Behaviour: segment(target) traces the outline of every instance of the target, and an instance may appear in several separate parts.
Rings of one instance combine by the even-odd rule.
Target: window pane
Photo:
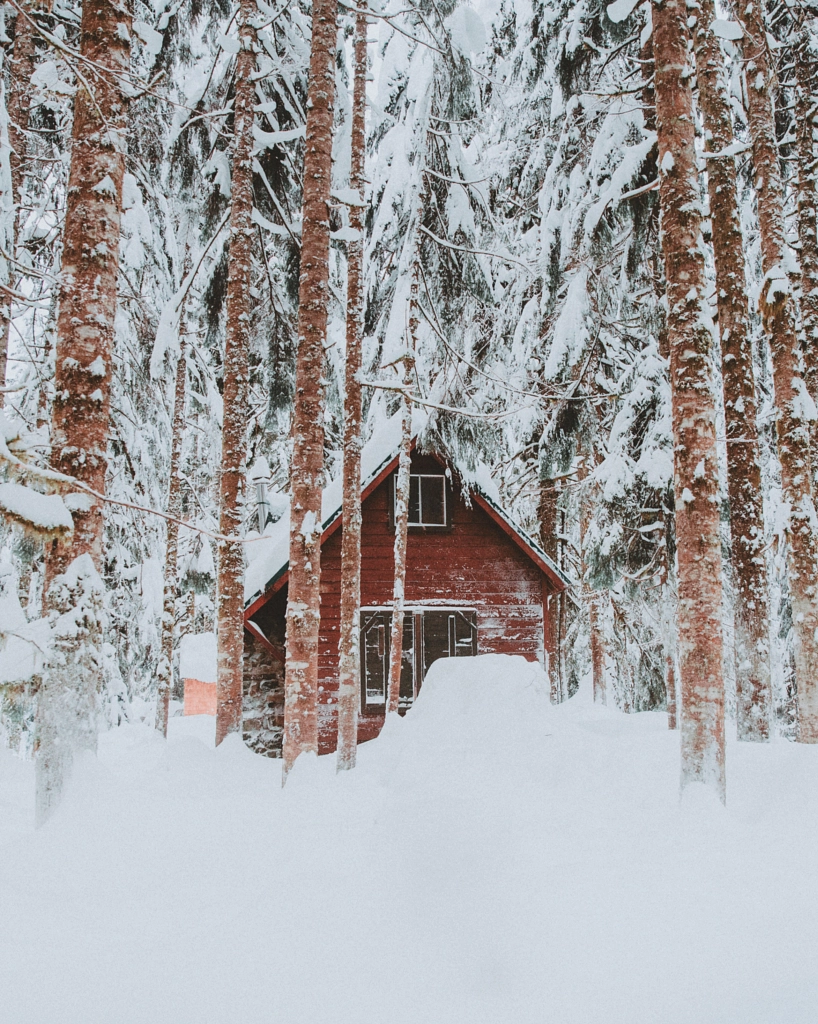
[[[424,611],[423,616],[423,654],[424,658],[423,669],[424,678],[432,663],[440,658],[449,656],[448,617],[449,613],[445,611]]]
[[[405,708],[413,703],[414,695],[415,655],[414,642],[414,614],[405,612],[404,619],[402,650],[402,658],[399,693],[399,706]]]
[[[420,512],[420,500],[419,477],[415,475],[410,475],[410,486],[408,516],[408,523],[417,525],[421,523]]]
[[[427,525],[446,525],[444,501],[444,476],[424,476],[421,480],[421,498],[422,524]]]
[[[364,709],[375,707],[382,707],[386,704],[388,653],[387,619],[383,614],[374,614],[364,611],[361,615],[362,635],[361,667],[364,686],[363,699]]]

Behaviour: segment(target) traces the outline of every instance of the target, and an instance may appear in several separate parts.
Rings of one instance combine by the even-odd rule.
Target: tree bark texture
[[[545,478],[540,480],[538,511],[538,519],[540,526],[540,536],[542,548],[552,559],[556,564],[560,566],[560,552],[558,503],[561,495],[561,487],[562,481]]]
[[[233,155],[226,316],[227,320],[224,363],[223,414],[220,489],[220,534],[236,540],[219,542],[216,613],[217,619],[217,711],[216,744],[221,743],[228,734],[240,731],[242,718],[244,603],[244,555],[241,540],[244,513],[247,429],[248,360],[251,299],[252,240],[255,229],[252,220],[253,197],[252,168],[254,107],[255,103],[256,32],[253,20],[257,13],[256,0],[241,0],[238,19],[238,32],[241,48],[237,56],[235,98],[235,146]]]
[[[732,156],[707,160],[707,178],[711,213],[728,458],[727,472],[735,595],[735,648],[737,733],[740,740],[769,740],[772,701],[769,650],[769,599],[764,547],[763,501],[755,387],[744,259],[744,250],[737,189],[735,161]],[[699,101],[703,118],[707,153],[722,153],[735,142],[723,75],[724,59],[718,40],[711,29],[716,14],[713,0],[700,0],[694,34]]]
[[[129,70],[130,9],[122,0],[100,0],[83,6],[80,39],[81,52],[87,63],[83,76],[93,96],[83,82],[78,82],[74,111],[71,158],[64,225],[56,352],[55,393],[52,411],[52,466],[74,477],[104,494],[110,409],[110,378],[117,295],[117,277],[125,142],[124,135],[126,104],[118,77]],[[103,559],[103,516],[100,502],[75,513],[72,543],[52,548],[48,562],[48,579],[63,571],[72,559],[87,552],[100,572]]]
[[[607,705],[606,667],[605,651],[599,624],[598,605],[602,598],[600,593],[589,593],[588,598],[589,626],[590,646],[592,666],[593,692],[594,703]]]
[[[312,6],[312,32],[307,111],[301,261],[299,289],[298,334],[291,471],[290,568],[287,613],[283,755],[285,776],[301,752],[317,752],[318,643],[320,615],[320,547],[322,531],[321,513],[324,451],[324,348],[328,320],[330,227],[329,217],[332,159],[332,140],[335,87],[337,0],[315,0]]]
[[[10,164],[14,197],[17,202],[22,189],[24,166],[27,153],[27,134],[32,90],[31,79],[36,67],[36,33],[31,20],[36,12],[35,4],[29,0],[20,0],[19,7],[15,20],[14,44],[10,64],[11,87],[8,92],[7,107],[9,122],[9,140],[11,148]]]
[[[816,189],[818,181],[815,141],[818,130],[818,89],[816,85],[816,67],[818,59],[809,23],[806,19],[800,31],[795,54],[796,88],[796,113],[795,122],[798,158],[798,183],[797,202],[801,276],[801,315],[805,338],[804,359],[805,378],[807,389],[814,402],[818,402],[818,215],[816,209]],[[815,475],[818,470],[818,420],[810,422],[810,448],[813,489],[815,493]]]
[[[179,520],[181,513],[181,460],[185,418],[186,364],[186,338],[184,316],[180,327],[178,360],[176,370],[167,512],[173,518],[167,521],[161,649],[158,671],[158,698],[156,720],[156,729],[167,737],[169,705],[172,687],[175,604],[178,584],[178,552]]]
[[[678,715],[674,647],[670,629],[666,629],[663,639],[663,664],[668,722],[668,730],[674,730],[678,729]],[[664,601],[673,600],[668,592],[668,588],[663,588]]]
[[[345,370],[343,486],[341,573],[341,603],[338,716],[337,766],[339,770],[354,768],[356,762],[357,742],[357,722],[360,699],[361,505],[362,390],[358,377],[361,368],[364,306],[363,270],[364,250],[362,208],[353,205],[349,211],[350,225],[359,235],[348,244],[346,347]],[[367,16],[359,12],[356,16],[354,43],[354,69],[350,185],[362,198],[365,190],[365,127],[367,59]]]
[[[697,781],[710,786],[724,799],[725,791],[724,738],[724,688],[722,670],[721,576],[715,407],[711,384],[713,341],[708,315],[705,265],[700,245],[702,206],[697,174],[687,12],[683,0],[666,0],[653,6],[653,36],[663,249],[667,292],[674,447],[674,480],[679,600],[677,616],[681,710],[681,787]]]
[[[782,499],[790,507],[789,539],[789,578],[795,646],[794,658],[799,741],[818,742],[818,612],[815,605],[818,576],[815,538],[812,525],[815,519],[810,462],[810,424],[807,416],[804,378],[796,330],[796,307],[788,273],[783,201],[784,193],[774,121],[774,77],[768,56],[766,30],[761,6],[754,2],[738,9],[745,30],[744,47],[748,124],[752,147],[764,281],[759,301],[761,315],[771,352],[777,420],[778,451],[782,475]]]
[[[678,726],[677,680],[675,667],[676,655],[675,633],[674,628],[676,596],[670,582],[671,566],[669,556],[669,533],[673,526],[672,519],[663,515],[663,535],[660,567],[662,647],[663,669],[669,730],[676,730]]]
[[[119,0],[101,0],[83,5],[79,40],[85,81],[79,81],[75,97],[71,157],[65,215],[57,329],[55,385],[51,427],[51,465],[101,493],[105,493],[109,423],[111,367],[117,296],[117,280],[125,142],[124,135],[126,104],[118,77],[129,70],[130,7]],[[101,654],[104,623],[102,504],[81,496],[73,511],[74,531],[71,540],[47,551],[46,574],[49,604],[61,614],[60,623],[76,620],[63,639],[57,636],[38,699],[36,783],[37,820],[42,822],[55,805],[76,750],[95,746],[97,697],[104,677]]]
[[[11,230],[11,252],[14,253],[22,192],[24,163],[27,151],[27,133],[32,89],[30,83],[35,67],[36,48],[34,27],[29,20],[35,10],[29,0],[22,0],[16,17],[13,49],[9,65],[7,101],[8,128],[13,212]],[[0,389],[6,385],[8,352],[12,311],[10,296],[0,295]],[[4,393],[0,390],[0,409],[4,403]]]
[[[398,711],[401,672],[403,651],[402,647],[405,598],[406,557],[407,551],[412,429],[412,404],[407,392],[402,401],[402,428],[400,457],[395,492],[394,515],[395,524],[394,571],[387,713]],[[410,315],[410,334],[416,329],[416,288],[417,273],[412,282],[413,303]],[[404,360],[404,383],[408,388],[414,361],[408,354]]]
[[[589,643],[591,658],[593,699],[596,704],[607,705],[606,658],[605,641],[600,626],[600,606],[607,596],[607,592],[594,591],[587,583],[587,565],[585,559],[587,531],[591,523],[593,494],[586,491],[580,497],[580,545],[582,557],[583,598],[588,611]],[[592,444],[588,444],[588,452],[582,461],[579,472],[579,482],[585,481],[594,464]]]
[[[539,485],[538,516],[541,545],[543,549],[553,560],[557,566],[561,568],[561,546],[559,525],[560,515],[558,504],[561,492],[561,481],[548,478],[540,478]],[[559,703],[561,698],[562,663],[563,657],[561,644],[564,600],[562,596],[555,594],[550,598],[548,611],[551,632],[556,653],[549,661],[550,700],[554,704]]]
[[[400,679],[403,653],[403,631],[410,486],[410,468],[412,433],[412,403],[409,397],[414,367],[420,321],[419,300],[421,269],[421,227],[427,200],[425,183],[422,178],[411,238],[411,278],[406,349],[402,356],[403,376],[402,427],[399,465],[395,490],[394,514],[395,528],[393,592],[387,703],[387,713],[396,712],[399,706]]]

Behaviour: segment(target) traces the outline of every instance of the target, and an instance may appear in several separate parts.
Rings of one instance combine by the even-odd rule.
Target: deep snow
[[[173,718],[167,745],[146,727],[126,726],[102,737],[98,759],[83,762],[55,819],[37,833],[30,829],[32,768],[3,750],[0,766],[0,1017],[29,1024],[252,1024],[285,1021],[289,1024],[593,1024],[811,1022],[818,1020],[818,750],[782,742],[728,748],[728,810],[698,796],[678,800],[678,741],[661,714],[627,715],[589,705],[584,694],[552,709],[539,671],[519,659],[486,657],[436,663],[414,710],[360,750],[357,770],[337,777],[332,756],[298,764],[282,792],[279,763],[250,754],[235,738],[213,751],[213,720]]]

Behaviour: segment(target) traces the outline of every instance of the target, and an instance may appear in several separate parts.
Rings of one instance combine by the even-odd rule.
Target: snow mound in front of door
[[[431,664],[415,704],[404,717],[391,716],[377,741],[360,749],[366,761],[378,759],[387,758],[393,745],[404,759],[425,765],[442,761],[478,768],[491,750],[516,750],[518,755],[537,737],[551,713],[548,680],[541,667],[518,656],[483,655],[475,657],[442,658]]]

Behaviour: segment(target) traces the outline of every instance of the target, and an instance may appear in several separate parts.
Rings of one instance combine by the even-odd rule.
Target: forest
[[[806,0],[731,8],[708,1],[408,0],[406,4],[245,0],[6,0],[2,7],[2,102],[0,106],[0,473],[0,690],[4,744],[36,764],[38,821],[56,807],[73,759],[112,726],[147,721],[163,734],[180,700],[179,644],[186,634],[218,634],[216,742],[242,729],[245,574],[278,521],[290,522],[283,736],[284,778],[300,754],[316,750],[322,496],[330,480],[343,489],[343,536],[337,720],[339,768],[355,767],[360,672],[361,452],[391,424],[400,423],[388,709],[398,709],[412,446],[442,454],[464,494],[475,485],[494,498],[569,581],[557,650],[547,666],[554,704],[591,685],[595,701],[625,713],[664,710],[680,741],[682,786],[699,781],[725,799],[725,739],[818,741],[818,525],[813,494],[818,463],[818,246],[816,210],[818,11]]]
[[[811,0],[77,0],[0,0],[0,1007],[26,1024],[265,1024],[281,1018],[296,1024],[701,1024],[815,1024],[818,995],[818,515],[818,2]]]

